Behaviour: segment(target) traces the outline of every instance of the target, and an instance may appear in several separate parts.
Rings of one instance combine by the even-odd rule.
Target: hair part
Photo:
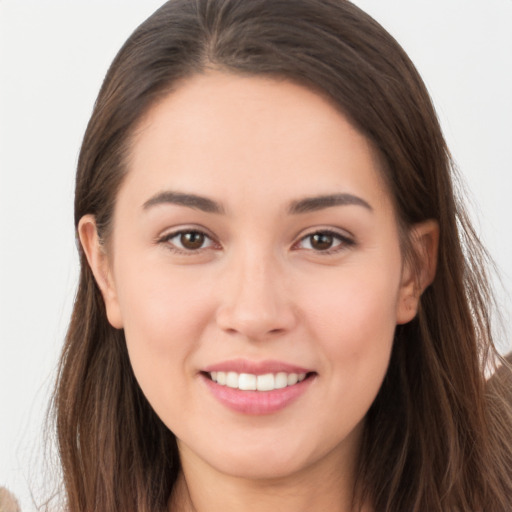
[[[311,88],[328,97],[371,142],[383,161],[383,176],[389,188],[402,234],[418,222],[434,218],[440,225],[439,259],[436,278],[422,296],[419,314],[410,324],[398,326],[389,369],[377,398],[368,413],[358,472],[357,500],[369,500],[377,511],[455,511],[483,509],[506,512],[512,492],[512,444],[505,431],[511,417],[510,409],[500,397],[499,386],[486,388],[484,369],[496,356],[491,334],[489,305],[492,295],[484,269],[488,259],[453,189],[454,168],[427,90],[415,68],[401,47],[377,22],[346,0],[173,0],[163,5],[131,35],[112,63],[104,81],[85,134],[78,164],[75,198],[75,227],[84,215],[94,214],[100,238],[108,243],[116,198],[129,164],[130,149],[138,125],[151,108],[189,77],[212,68],[226,72],[290,80]],[[108,324],[103,299],[79,245],[81,271],[78,291],[61,361],[54,403],[68,509],[75,511],[164,510],[180,468],[175,438],[152,410],[135,380],[129,361],[123,332]],[[403,236],[405,256],[413,261],[412,245]]]

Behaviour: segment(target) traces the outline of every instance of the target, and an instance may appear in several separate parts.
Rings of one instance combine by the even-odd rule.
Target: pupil
[[[319,233],[312,235],[312,241],[311,243],[313,248],[320,250],[325,250],[331,248],[333,241],[333,236],[328,234],[322,233]]]
[[[181,243],[185,248],[190,249],[199,249],[203,245],[204,241],[204,236],[202,233],[194,232],[185,233],[181,234]]]

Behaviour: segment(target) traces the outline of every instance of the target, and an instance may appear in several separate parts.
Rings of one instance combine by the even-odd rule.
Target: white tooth
[[[259,375],[257,378],[257,390],[260,391],[269,391],[274,389],[275,387],[275,379],[274,375],[270,373],[271,374]]]
[[[226,386],[227,386],[231,388],[238,388],[239,381],[238,377],[239,377],[237,373],[235,372],[228,372],[226,378]]]
[[[284,388],[288,385],[288,376],[285,372],[280,372],[275,375],[275,389],[279,389]]]
[[[210,372],[211,379],[220,385],[224,385],[236,389],[251,391],[255,390],[262,391],[270,391],[276,389],[281,389],[295,384],[305,379],[307,374],[305,373],[292,373],[280,372],[275,375],[271,373],[257,376],[253,374],[230,372],[224,372],[219,371],[215,372]]]
[[[296,384],[298,381],[298,375],[295,373],[289,373],[287,377],[287,385],[290,386]]]
[[[238,386],[240,390],[256,390],[257,388],[257,379],[256,375],[243,373],[239,375],[238,384]]]

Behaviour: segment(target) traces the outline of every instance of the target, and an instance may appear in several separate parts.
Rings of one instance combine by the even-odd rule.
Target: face
[[[79,232],[105,299],[110,323],[124,329],[129,353],[137,380],[155,411],[177,437],[181,454],[222,473],[255,478],[280,477],[331,461],[337,465],[354,457],[364,417],[377,393],[387,370],[396,324],[409,321],[415,314],[414,281],[402,262],[395,213],[372,146],[330,102],[310,90],[289,82],[255,77],[243,77],[212,72],[189,79],[149,112],[138,128],[131,152],[127,176],[118,194],[107,255],[95,246],[93,220],[84,217]]]

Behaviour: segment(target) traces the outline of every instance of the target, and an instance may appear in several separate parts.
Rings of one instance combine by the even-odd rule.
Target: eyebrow
[[[154,206],[165,204],[172,204],[187,207],[209,213],[222,214],[226,212],[221,204],[209,198],[200,195],[171,191],[165,191],[156,194],[143,204],[143,209],[146,210]],[[374,211],[370,204],[360,197],[347,193],[323,195],[301,199],[291,202],[287,212],[290,214],[301,214],[338,206],[354,205],[361,206],[371,211]]]
[[[299,214],[317,211],[323,209],[337,206],[354,205],[361,206],[373,212],[373,209],[370,204],[360,197],[347,193],[342,193],[340,194],[324,195],[307,198],[291,202],[288,212],[291,214]]]
[[[152,197],[144,203],[143,208],[146,210],[154,206],[164,204],[171,204],[183,206],[209,213],[224,213],[224,208],[220,204],[213,200],[199,195],[178,192],[170,191],[164,191]]]

